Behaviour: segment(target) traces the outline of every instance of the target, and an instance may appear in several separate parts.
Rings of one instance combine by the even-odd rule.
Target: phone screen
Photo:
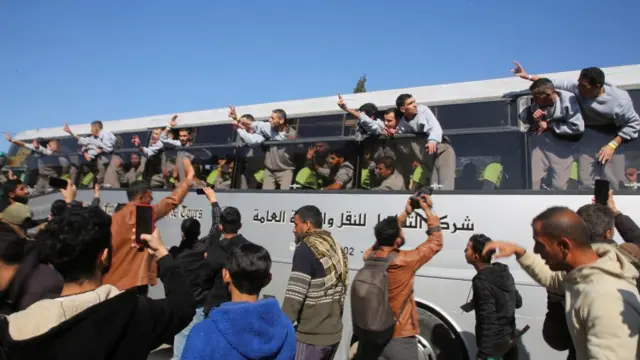
[[[596,203],[604,205],[607,205],[609,195],[610,185],[609,181],[601,179],[596,179],[595,182],[594,195]]]
[[[135,240],[138,245],[143,245],[144,243],[141,239],[141,234],[152,234],[154,230],[153,208],[148,205],[136,205],[136,236]],[[144,249],[142,246],[138,251],[143,251]]]
[[[200,188],[197,188],[196,190],[196,194],[200,195],[204,195],[205,194],[204,189]]]
[[[51,188],[62,189],[66,189],[68,185],[68,184],[67,180],[57,177],[50,177],[49,180],[49,186],[53,187]]]

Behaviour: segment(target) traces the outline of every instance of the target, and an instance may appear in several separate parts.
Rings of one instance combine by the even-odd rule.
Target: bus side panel
[[[461,314],[459,306],[466,302],[475,270],[464,261],[464,250],[470,236],[475,233],[484,233],[493,239],[517,242],[529,250],[533,245],[530,223],[533,217],[550,206],[561,205],[575,209],[590,202],[592,196],[584,195],[448,195],[436,195],[432,196],[444,235],[444,246],[441,252],[417,272],[415,291],[416,297],[425,299],[447,312],[464,332],[473,334],[475,322],[473,314]],[[330,231],[348,256],[350,269],[356,270],[363,265],[362,255],[374,242],[373,227],[381,218],[401,212],[408,198],[406,194],[352,194],[336,192],[308,193],[283,192],[247,193],[218,193],[221,206],[236,206],[243,216],[242,233],[250,240],[267,248],[274,262],[273,281],[263,292],[282,301],[295,248],[292,222],[295,209],[308,204],[316,205],[324,212],[325,228]],[[541,322],[546,312],[546,292],[535,284],[513,259],[500,260],[509,266],[524,300],[523,308],[517,311],[519,327],[529,324],[532,328],[524,337],[524,343],[531,358],[563,359],[563,354],[551,350],[541,338]],[[205,197],[192,192],[188,195],[183,204],[157,224],[167,246],[177,245],[180,240],[180,222],[187,217],[195,217],[201,221],[204,234],[211,226],[210,205]],[[411,217],[405,227],[406,249],[415,248],[426,239],[426,225],[419,218]],[[111,212],[118,202],[126,202],[125,191],[102,191],[102,207]],[[635,210],[634,196],[618,195],[616,199],[617,207],[633,218],[640,219],[640,210]],[[45,213],[53,200],[60,197],[59,193],[33,198],[29,204],[38,212]],[[344,318],[343,343],[348,344],[351,335],[350,314],[347,300]],[[78,191],[78,200],[90,202],[92,197],[91,191]],[[163,297],[162,286],[156,286],[150,293],[156,297]],[[154,191],[155,201],[169,195],[168,191]]]

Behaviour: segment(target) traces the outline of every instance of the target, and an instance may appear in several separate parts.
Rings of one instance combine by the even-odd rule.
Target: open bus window
[[[398,192],[405,189],[413,191],[430,184],[435,190],[485,190],[525,189],[526,183],[524,175],[524,137],[519,131],[487,134],[465,134],[448,136],[443,144],[438,145],[436,157],[427,155],[425,151],[426,139],[424,134],[386,139],[367,139],[363,144],[363,159],[361,163],[361,188],[377,189],[381,186],[387,190],[391,187]],[[398,185],[398,181],[386,181],[384,175],[380,176],[376,168],[383,158],[391,158],[394,170],[404,181],[404,188]],[[364,177],[370,177],[368,182]]]
[[[136,132],[121,133],[115,134],[115,136],[120,138],[121,142],[121,146],[120,149],[132,149],[136,147],[132,144],[132,140],[134,136],[138,136],[141,141],[144,141],[149,136],[148,131],[138,131]]]
[[[197,128],[197,134],[194,134],[194,145],[218,145],[231,144],[233,137],[233,130],[232,125],[228,124],[221,124],[217,125],[213,125]]]
[[[308,138],[331,137],[341,136],[342,133],[344,114],[336,114],[334,115],[330,115],[316,116],[300,118],[298,125],[298,138]]]
[[[455,129],[478,128],[494,127],[509,126],[509,103],[506,101],[490,101],[488,102],[464,103],[459,104],[443,105],[431,108],[438,119],[443,129]]]

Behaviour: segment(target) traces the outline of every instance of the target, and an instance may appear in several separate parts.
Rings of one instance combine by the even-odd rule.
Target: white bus
[[[530,152],[532,134],[518,116],[530,102],[527,90],[529,83],[518,78],[510,78],[345,95],[346,103],[354,108],[368,102],[376,104],[381,110],[392,107],[398,94],[411,93],[419,103],[429,105],[438,118],[456,153],[456,185],[453,191],[435,191],[433,199],[444,230],[444,249],[416,273],[415,293],[420,319],[420,349],[424,359],[473,359],[476,351],[474,332],[475,318],[473,313],[462,313],[460,306],[469,300],[474,269],[465,262],[463,251],[470,236],[475,233],[483,233],[494,239],[516,241],[532,249],[530,220],[548,206],[564,205],[575,209],[591,201],[592,190],[579,188],[562,192],[531,190]],[[334,236],[348,256],[351,276],[363,265],[362,253],[374,243],[373,228],[379,218],[401,212],[409,193],[371,192],[361,181],[360,170],[354,180],[354,190],[336,191],[295,190],[283,191],[261,191],[258,185],[239,186],[240,166],[234,166],[232,189],[218,191],[219,203],[238,207],[243,215],[242,233],[249,239],[267,248],[273,259],[273,282],[261,293],[282,301],[289,276],[294,245],[292,211],[309,203],[318,206],[326,215],[325,226]],[[336,96],[238,107],[238,114],[251,113],[259,120],[266,120],[273,109],[285,109],[298,134],[298,139],[285,142],[293,149],[299,170],[303,167],[308,145],[321,142],[348,150],[348,159],[359,170],[364,169],[363,153],[366,143],[357,142],[353,136],[355,121],[344,114],[336,105]],[[248,161],[237,148],[226,108],[180,114],[179,127],[195,127],[194,144],[189,150],[199,159],[198,167],[204,180],[219,158],[235,159],[238,165]],[[522,337],[520,359],[565,359],[567,355],[548,348],[541,335],[542,324],[546,311],[546,292],[529,278],[512,259],[508,263],[524,301],[523,307],[516,312],[518,329],[528,324],[532,329]],[[204,233],[210,224],[209,205],[204,197],[191,192],[179,209],[158,224],[168,245],[175,245],[180,241],[179,224],[185,217],[198,217],[202,222]],[[105,128],[121,136],[124,145],[116,152],[126,161],[129,153],[137,151],[129,142],[133,134],[148,139],[151,129],[167,125],[170,115],[104,122]],[[608,82],[628,90],[640,110],[640,65],[604,68]],[[640,214],[635,196],[636,182],[631,173],[619,174],[622,188],[615,194],[620,210],[639,220]],[[59,139],[70,154],[77,150],[76,142],[64,133],[61,124],[54,128],[30,130],[17,134],[16,138],[25,142],[36,138]],[[413,248],[426,239],[426,225],[412,216],[406,223],[406,248]],[[352,340],[349,305],[345,307],[343,339],[337,359],[345,360]],[[124,189],[103,190],[102,200],[105,210],[112,211],[116,204],[127,202]],[[626,168],[639,168],[640,142],[636,141],[620,146],[626,157]],[[31,198],[30,203],[39,217],[47,216],[50,203],[60,195],[54,193]],[[29,156],[13,146],[8,153],[17,172],[29,163]],[[412,135],[394,139],[376,138],[375,142],[406,142],[417,141]],[[579,71],[548,74],[553,78],[576,79]],[[93,193],[88,189],[77,192],[79,200],[90,201]],[[89,124],[71,126],[77,134],[88,134]],[[155,200],[168,196],[170,189],[154,189]],[[162,296],[162,286],[152,289],[153,296]],[[411,159],[399,157],[396,161],[410,164]],[[404,173],[407,183],[411,174]],[[69,155],[76,162],[77,155]]]

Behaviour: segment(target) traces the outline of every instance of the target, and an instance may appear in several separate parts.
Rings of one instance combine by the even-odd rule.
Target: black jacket
[[[206,260],[207,266],[203,275],[204,279],[203,284],[211,288],[204,303],[204,312],[206,316],[212,308],[218,307],[222,303],[230,301],[231,297],[227,287],[224,283],[222,277],[222,269],[226,266],[228,259],[228,253],[237,246],[250,242],[240,234],[232,238],[216,241],[212,241],[207,251],[207,256]]]
[[[213,285],[213,279],[214,274],[207,274],[208,268],[204,255],[208,245],[213,237],[219,236],[217,228],[219,223],[221,209],[216,201],[212,205],[212,226],[207,236],[195,241],[183,240],[179,246],[172,247],[169,251],[172,255],[180,264],[184,274],[186,276],[196,302],[196,307],[201,307]]]
[[[30,251],[20,265],[14,277],[9,286],[0,296],[0,315],[6,315],[23,310],[39,300],[55,298],[59,296],[63,287],[63,280],[60,274],[50,266],[40,262],[40,256],[35,249]]]
[[[493,354],[493,348],[498,342],[516,333],[515,310],[522,306],[522,299],[515,286],[514,280],[507,265],[500,263],[493,263],[477,273],[472,280],[473,292],[473,302],[476,318],[475,334],[478,351],[478,358],[482,359],[498,354]]]
[[[48,300],[35,304],[25,311],[0,320],[0,343],[6,359],[17,360],[60,360],[64,359],[95,360],[111,359],[116,360],[145,360],[151,351],[171,339],[190,323],[195,313],[195,303],[187,282],[178,264],[170,254],[158,260],[159,274],[165,288],[166,299],[156,300],[139,296],[133,291],[126,291],[110,297],[105,300],[99,297],[100,290],[114,288],[107,285],[93,291],[73,297]],[[25,322],[24,318],[14,317],[27,315],[37,320],[39,316],[46,321],[61,320],[47,331],[24,336],[33,331],[27,326],[22,329],[22,340],[15,340],[9,332],[9,323],[13,320],[18,328]],[[93,301],[86,304],[87,308],[69,318],[66,309],[59,310],[47,303],[55,301],[58,308],[62,308],[61,303],[84,297]],[[11,333],[20,333],[12,327]],[[97,299],[103,300],[94,304]],[[48,310],[53,310],[46,313],[41,313]]]

